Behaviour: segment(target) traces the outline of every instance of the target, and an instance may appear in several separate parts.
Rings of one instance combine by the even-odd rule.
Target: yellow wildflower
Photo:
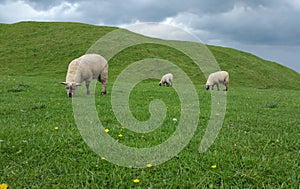
[[[58,130],[60,128],[57,126],[53,128],[56,130]]]
[[[217,169],[217,165],[212,165],[211,168],[215,169],[216,167]]]
[[[151,165],[150,163],[145,166],[149,168],[152,167],[152,163]]]
[[[105,160],[105,157],[101,157],[101,160]]]
[[[139,183],[140,181],[140,180],[136,178],[136,179],[133,180],[134,183]]]
[[[105,130],[106,134],[107,133],[110,131],[107,127]]]
[[[124,136],[121,134],[119,134],[118,137],[120,137],[120,138]]]
[[[5,183],[1,183],[3,184],[0,184],[0,189],[7,189],[8,187],[9,186]]]

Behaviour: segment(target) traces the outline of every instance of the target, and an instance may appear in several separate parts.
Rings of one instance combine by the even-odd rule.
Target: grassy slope
[[[85,53],[87,47],[91,45],[99,38],[108,32],[113,30],[115,28],[109,27],[97,27],[76,23],[39,23],[24,22],[10,25],[5,25],[1,24],[0,30],[1,32],[0,36],[1,40],[0,52],[1,62],[1,72],[7,75],[33,75],[38,74],[40,75],[44,73],[51,76],[64,75],[66,66],[71,60]]]
[[[201,105],[200,123],[191,143],[176,157],[162,165],[148,169],[130,169],[111,164],[104,161],[90,150],[83,141],[74,122],[70,99],[66,99],[64,88],[57,83],[64,80],[67,66],[70,60],[83,54],[99,38],[115,28],[109,27],[99,27],[74,23],[37,23],[28,22],[9,25],[0,25],[0,104],[0,139],[4,141],[0,143],[0,182],[6,182],[13,188],[30,187],[59,188],[70,187],[74,188],[119,187],[129,186],[154,187],[227,187],[231,186],[242,187],[295,187],[299,187],[299,123],[298,119],[300,103],[299,99],[300,77],[296,72],[274,63],[263,60],[250,54],[227,48],[208,46],[219,62],[221,68],[230,72],[231,78],[226,117],[222,130],[214,144],[205,154],[199,155],[197,151],[201,137],[209,117],[209,93],[204,92],[202,85],[206,80],[195,68],[191,61],[175,50],[161,46],[149,44],[131,47],[113,58],[110,63],[110,82],[108,88],[110,90],[115,79],[125,66],[133,62],[144,58],[155,57],[167,59],[182,67],[188,74],[197,87]],[[168,120],[179,116],[178,98],[169,98],[164,95],[166,92],[175,93],[172,89],[163,88],[157,91],[157,81],[144,81],[136,86],[132,95],[133,114],[141,120],[149,118],[147,107],[151,99],[161,98],[171,108],[163,127],[152,133],[141,136],[129,131],[123,131],[111,111],[110,96],[97,96],[97,109],[101,114],[100,119],[111,131],[111,136],[116,137],[121,131],[124,136],[120,141],[127,145],[138,144],[142,147],[155,145],[166,139],[174,130],[174,124]],[[142,181],[137,185],[131,181],[137,177]],[[211,164],[217,164],[217,169],[210,169]],[[60,130],[54,130],[57,125]]]
[[[109,27],[98,27],[76,23],[37,23],[23,22],[18,24],[7,25],[1,24],[0,30],[1,32],[0,60],[2,63],[0,68],[2,73],[9,75],[19,74],[30,75],[42,72],[46,72],[48,75],[52,71],[54,75],[61,74],[65,74],[65,67],[73,58],[81,55],[98,39],[108,32],[115,28]],[[227,48],[208,46],[216,58],[222,69],[227,70],[232,74],[231,78],[233,86],[255,86],[258,88],[273,88],[300,89],[299,74],[292,70],[275,63],[264,60],[251,54]]]
[[[213,46],[209,46],[209,48],[212,52],[216,58],[221,68],[230,72],[232,81],[231,85],[240,87],[243,86],[259,88],[275,88],[296,89],[300,89],[299,82],[299,75],[298,73],[279,64],[272,62],[264,60],[254,55],[233,49],[229,48],[224,48]]]

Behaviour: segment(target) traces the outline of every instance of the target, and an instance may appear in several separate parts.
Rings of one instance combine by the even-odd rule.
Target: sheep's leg
[[[228,83],[225,82],[224,84],[225,88],[224,90],[227,91],[228,89]]]
[[[168,83],[170,88],[171,86],[172,88],[172,83],[170,79],[169,79]]]
[[[86,85],[87,93],[85,93],[89,96],[90,95],[89,84],[90,86],[90,81],[86,81]]]
[[[98,80],[98,81],[102,83],[102,87],[101,94],[106,94],[106,88],[107,82],[107,78],[103,77],[103,73],[102,75],[99,75]]]
[[[100,82],[102,83],[102,90],[101,94],[106,94],[106,89],[107,81]]]
[[[106,87],[108,80],[108,76],[107,72],[104,72],[98,76],[98,81],[102,83],[102,89],[101,94],[106,94]]]
[[[219,88],[219,84],[216,84],[218,92],[220,89]]]

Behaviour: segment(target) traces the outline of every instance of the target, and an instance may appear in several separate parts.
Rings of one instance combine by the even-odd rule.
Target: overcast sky
[[[300,72],[300,0],[205,0],[170,0],[166,1],[160,0],[67,0],[58,0],[46,1],[38,0],[0,0],[0,23],[13,23],[21,21],[62,21],[79,22],[97,25],[120,26],[118,27],[126,26],[137,23],[150,22],[154,22],[173,25],[181,28],[191,33],[196,36],[203,42],[208,44],[231,47],[249,52],[266,59],[280,63]]]

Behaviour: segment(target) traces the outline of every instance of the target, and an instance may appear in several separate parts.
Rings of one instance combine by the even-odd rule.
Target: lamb
[[[205,86],[206,90],[209,90],[210,86],[213,91],[214,85],[216,85],[218,90],[219,90],[219,83],[223,83],[225,87],[224,91],[225,90],[226,91],[228,90],[229,78],[229,73],[225,71],[216,71],[218,72],[211,73],[208,78]]]
[[[75,59],[69,64],[65,82],[61,82],[61,84],[65,85],[66,90],[69,97],[74,97],[74,95],[78,86],[80,86],[83,81],[85,81],[87,91],[86,95],[90,95],[89,87],[91,80],[96,79],[100,82],[102,83],[102,94],[106,94],[106,87],[108,80],[108,64],[104,57],[100,55],[96,54],[86,54],[76,59]]]
[[[165,85],[169,87],[170,86],[172,86],[173,79],[173,75],[170,73],[163,75],[161,81],[159,82],[159,86]]]

